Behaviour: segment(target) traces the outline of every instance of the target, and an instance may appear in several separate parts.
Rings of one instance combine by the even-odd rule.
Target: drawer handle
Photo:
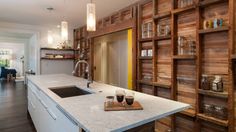
[[[30,103],[33,108],[34,110],[35,108],[35,106],[32,102],[31,100]]]
[[[51,117],[52,117],[55,121],[57,117],[56,116],[50,109],[47,109],[47,111]]]
[[[59,111],[61,111],[61,113],[67,117],[74,125],[78,126],[78,123],[76,122],[66,113],[65,112],[61,107],[57,105],[58,106],[56,106]]]
[[[44,101],[40,100],[41,103],[46,110],[48,108]]]

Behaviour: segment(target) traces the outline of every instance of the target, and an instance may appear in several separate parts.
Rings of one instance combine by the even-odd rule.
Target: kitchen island
[[[29,113],[38,132],[77,132],[81,131],[98,132],[104,132],[113,131],[117,132],[124,131],[143,131],[147,130],[150,131],[154,130],[154,121],[173,114],[181,111],[186,109],[190,107],[190,105],[166,99],[145,94],[137,92],[135,92],[135,100],[139,101],[142,106],[143,106],[143,110],[131,111],[104,111],[104,103],[106,96],[114,95],[116,90],[121,88],[109,85],[96,82],[92,83],[90,88],[86,88],[87,80],[80,78],[62,74],[55,75],[50,75],[28,76],[28,109]],[[83,89],[91,93],[86,95],[70,97],[66,98],[62,98],[50,90],[50,89],[54,88],[67,87],[70,86],[75,86],[81,89]]]

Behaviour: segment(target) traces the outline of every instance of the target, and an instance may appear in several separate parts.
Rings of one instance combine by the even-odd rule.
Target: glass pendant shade
[[[87,6],[87,31],[96,31],[96,19],[95,8],[95,4],[93,3],[88,3]]]
[[[68,41],[68,22],[64,21],[62,21],[61,24],[61,37],[63,41]]]
[[[52,31],[48,31],[48,44],[53,44],[53,40]]]

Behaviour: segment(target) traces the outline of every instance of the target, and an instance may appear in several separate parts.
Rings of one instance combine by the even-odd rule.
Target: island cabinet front
[[[81,130],[76,122],[59,106],[47,96],[39,89],[34,85],[30,82],[28,84],[28,110],[31,118],[37,131],[38,132],[77,132],[81,131]]]

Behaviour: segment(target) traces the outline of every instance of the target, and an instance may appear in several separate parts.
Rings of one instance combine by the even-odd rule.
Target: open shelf
[[[138,83],[148,85],[153,85],[153,82],[152,81],[144,80],[139,80]]]
[[[196,115],[196,111],[192,109],[187,109],[181,112],[180,113],[191,117],[195,117]]]
[[[228,121],[227,120],[223,120],[216,118],[208,116],[204,114],[199,113],[198,115],[197,113],[197,117],[200,119],[214,123],[222,126],[227,127],[228,125]]]
[[[53,58],[41,57],[42,60],[74,60],[74,58]]]
[[[164,84],[156,82],[153,82],[153,85],[159,87],[169,89],[171,88],[171,85]]]
[[[227,99],[228,97],[228,93],[224,92],[216,92],[209,90],[204,90],[200,89],[198,90],[199,94],[210,96],[215,97],[223,98]]]
[[[199,30],[199,34],[205,34],[209,33],[222,32],[230,30],[229,29],[229,27],[227,26],[223,26],[225,27],[216,28],[202,29]]]
[[[180,13],[188,11],[193,10],[196,8],[196,5],[193,5],[185,7],[177,9],[176,9],[171,12],[174,14],[180,14]]]
[[[199,4],[200,7],[204,7],[214,4],[216,4],[228,1],[226,0],[206,0],[199,2]]]
[[[41,50],[50,50],[63,51],[74,51],[74,49],[63,49],[51,48],[41,48]]]
[[[177,59],[182,60],[189,60],[196,59],[196,55],[177,55],[173,56],[173,59],[176,59],[179,60]]]
[[[171,12],[169,10],[168,12],[164,12],[156,15],[152,18],[155,20],[167,17],[170,17],[171,16]]]
[[[154,37],[155,42],[156,41],[165,40],[171,39],[171,36],[156,36],[158,37]]]
[[[154,58],[151,56],[142,56],[144,57],[139,57],[140,60],[152,60]]]
[[[152,38],[143,38],[138,40],[140,41],[138,42],[150,42],[154,39]]]

